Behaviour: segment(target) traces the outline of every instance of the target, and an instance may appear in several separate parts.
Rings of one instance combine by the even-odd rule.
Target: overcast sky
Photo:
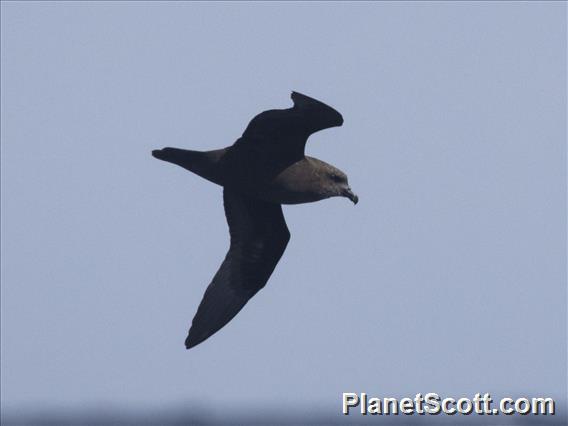
[[[382,397],[431,392],[460,397],[481,393],[566,397],[566,3],[538,3],[156,3],[2,2],[1,134],[2,204],[1,394],[3,407],[74,407],[110,403],[117,405],[206,404],[314,404],[339,412],[341,392],[363,392]],[[205,288],[225,255],[228,238],[220,187],[151,157],[150,150],[167,146],[208,150],[233,144],[254,115],[265,109],[290,107],[292,89],[328,102],[344,115],[345,126],[316,133],[307,144],[307,152],[344,170],[361,201],[355,207],[345,198],[283,208],[292,236],[289,246],[268,284],[227,327],[191,351],[184,350],[185,335]]]

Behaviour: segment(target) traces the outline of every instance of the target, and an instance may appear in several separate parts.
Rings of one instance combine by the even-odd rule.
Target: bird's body
[[[249,159],[254,156],[247,152],[241,152],[233,146],[227,148],[204,152],[171,148],[166,148],[154,154],[158,158],[177,164],[210,181],[224,187],[235,188],[241,192],[256,198],[266,201],[279,204],[296,204],[314,202],[336,195],[325,192],[323,182],[328,177],[321,171],[341,173],[338,169],[316,158],[306,156],[290,164],[277,165],[265,168],[256,166],[263,160],[259,158]]]
[[[176,164],[208,180],[224,187],[224,204],[231,237],[231,246],[224,261],[207,290],[195,316],[186,343],[188,349],[198,344],[216,332],[235,316],[251,297],[265,285],[284,251],[290,236],[281,209],[281,204],[295,204],[312,202],[335,196],[347,197],[357,204],[358,199],[347,184],[347,176],[337,168],[318,159],[304,155],[304,146],[310,134],[328,127],[340,126],[343,122],[341,115],[332,108],[312,98],[293,91],[294,108],[282,110],[270,110],[257,115],[250,123],[241,137],[232,146],[212,151],[199,151],[170,148],[152,151],[156,158]]]

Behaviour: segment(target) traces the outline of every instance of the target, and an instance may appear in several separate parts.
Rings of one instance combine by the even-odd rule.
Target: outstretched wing
[[[291,97],[294,104],[292,108],[286,109],[265,111],[253,118],[237,143],[255,144],[257,149],[265,149],[273,152],[278,155],[296,159],[303,158],[306,141],[311,134],[324,129],[343,125],[343,118],[339,112],[322,102],[297,92],[292,92]]]
[[[207,289],[195,315],[185,344],[188,349],[202,342],[226,325],[267,282],[285,249],[290,237],[280,205],[257,200],[225,188],[223,192],[225,211],[230,233],[230,248],[224,260]]]

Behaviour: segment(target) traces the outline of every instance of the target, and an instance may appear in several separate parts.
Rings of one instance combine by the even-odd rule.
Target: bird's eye
[[[341,178],[336,174],[332,174],[331,176],[332,180],[335,180],[333,181],[337,182],[341,181]]]

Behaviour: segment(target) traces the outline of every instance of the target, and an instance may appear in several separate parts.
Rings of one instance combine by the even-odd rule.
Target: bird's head
[[[351,200],[354,204],[358,204],[358,197],[352,190],[348,183],[348,179],[346,174],[340,170],[330,165],[326,172],[326,178],[330,184],[329,186],[332,188],[332,196],[338,196],[345,197]]]

